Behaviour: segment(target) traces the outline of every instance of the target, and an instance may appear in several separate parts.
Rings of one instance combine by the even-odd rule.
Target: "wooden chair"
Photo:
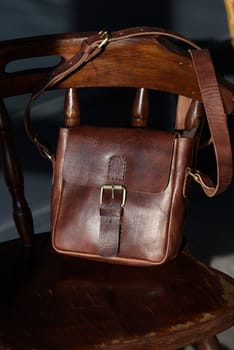
[[[9,114],[2,99],[31,92],[47,75],[48,69],[40,68],[7,73],[5,67],[10,62],[26,58],[58,55],[67,61],[79,48],[84,34],[63,34],[5,41],[0,43],[0,74],[1,116],[0,135],[6,181],[12,196],[15,222],[25,247],[31,246],[32,254],[26,259],[21,240],[14,240],[0,244],[0,274],[1,278],[0,299],[0,348],[11,350],[41,349],[45,350],[60,349],[66,350],[85,349],[147,349],[174,350],[189,345],[196,344],[199,350],[220,350],[216,335],[234,325],[234,283],[232,278],[205,265],[194,258],[185,250],[175,259],[157,267],[142,268],[112,265],[57,255],[51,248],[48,234],[33,235],[33,227],[31,214],[23,193],[23,178],[16,156],[9,123]],[[95,86],[127,86],[138,88],[133,108],[133,125],[143,127],[148,117],[147,89],[155,89],[183,95],[198,100],[202,99],[190,58],[185,52],[161,39],[142,41],[136,38],[122,43],[122,52],[126,54],[120,56],[115,44],[108,45],[105,53],[60,83],[55,88],[66,89],[65,108],[65,126],[70,127],[78,125],[80,117],[77,88]],[[157,80],[148,73],[146,61],[149,57],[157,72]],[[223,99],[232,100],[232,92],[221,82]],[[229,113],[234,109],[230,103],[224,106]],[[134,71],[129,70],[129,64],[134,64]],[[115,64],[121,60],[121,67]],[[141,81],[135,77],[140,74]],[[110,59],[107,66],[106,57]]]

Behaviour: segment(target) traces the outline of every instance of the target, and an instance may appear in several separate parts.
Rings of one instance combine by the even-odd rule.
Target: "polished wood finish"
[[[125,39],[121,44],[121,51],[117,42],[113,42],[106,48],[104,53],[87,64],[80,70],[74,73],[68,78],[57,84],[56,88],[87,87],[112,87],[116,86],[155,89],[182,95],[201,100],[200,90],[191,60],[184,50],[178,50],[176,46],[167,43],[166,39],[154,40],[146,40],[143,43],[141,38]],[[1,77],[0,94],[4,97],[35,91],[35,87],[44,80],[48,73],[48,68],[43,68],[31,70],[21,70],[13,74],[5,71],[6,66],[11,62],[17,60],[35,57],[52,56],[58,56],[63,60],[72,57],[79,50],[82,40],[87,36],[84,34],[62,34],[58,35],[50,35],[42,37],[10,40],[6,41],[0,43],[0,67]],[[221,91],[225,104],[226,112],[233,112],[233,94],[234,90],[232,86],[226,87],[226,83],[222,81],[221,86]],[[154,67],[154,74],[150,73],[147,67]]]
[[[33,237],[33,223],[32,216],[31,212],[24,195],[24,181],[22,172],[21,167],[16,154],[15,146],[13,140],[9,116],[3,101],[0,100],[0,145],[2,153],[3,167],[5,178],[6,183],[12,198],[13,208],[13,215],[16,227],[23,242],[26,248],[32,245]]]
[[[138,88],[135,97],[133,104],[132,115],[132,126],[137,127],[147,127],[149,115],[149,102],[148,89],[142,88]]]
[[[196,342],[200,350],[217,350],[216,334],[232,326],[234,317],[234,284],[233,279],[204,265],[185,252],[175,259],[161,266],[150,268],[138,268],[97,263],[58,255],[51,248],[47,235],[35,235],[33,249],[30,261],[22,255],[20,240],[0,244],[0,274],[1,278],[0,299],[0,348],[11,350],[42,350],[121,349],[174,350]],[[190,58],[186,53],[161,38],[154,40],[147,38],[143,43],[136,38],[122,41],[120,55],[117,43],[113,43],[107,47],[105,52],[80,70],[61,82],[55,87],[66,89],[65,106],[65,125],[69,128],[80,124],[79,101],[76,88],[87,87],[101,87],[128,86],[136,88],[136,97],[133,107],[133,122],[135,126],[145,127],[149,111],[147,95],[149,88],[180,94],[192,98],[201,99],[199,88]],[[87,34],[65,34],[13,40],[0,43],[0,94],[3,98],[35,91],[35,87],[45,79],[50,68],[22,69],[16,72],[9,72],[9,62],[32,57],[57,55],[67,60],[79,49],[82,40]],[[14,167],[15,157],[10,137],[4,135],[5,125],[1,130],[1,145],[5,154],[9,156],[9,168]],[[233,109],[233,88],[222,82],[222,95],[226,111],[230,113]],[[15,204],[24,203],[22,190],[23,182],[20,174],[15,187],[11,173],[5,175],[10,182],[9,187],[19,188],[20,196],[14,198]],[[31,220],[29,214],[27,234],[23,234],[25,242],[31,241]],[[5,108],[1,107],[2,115],[6,116]],[[188,121],[181,119],[181,126]]]
[[[198,347],[198,350],[221,350],[216,337],[212,337],[206,340],[201,342]]]
[[[78,349],[125,349],[130,350],[141,349],[168,350],[180,348],[192,342],[201,344],[199,350],[218,350],[212,335],[233,324],[234,290],[233,280],[223,274],[208,268],[184,252],[176,259],[158,267],[147,268],[131,267],[99,263],[62,256],[52,251],[47,236],[37,235],[35,239],[34,254],[30,267],[26,268],[24,258],[20,251],[20,245],[18,240],[0,245],[0,272],[2,277],[0,293],[0,344],[8,350],[53,349],[69,350]]]
[[[65,126],[69,128],[71,127],[75,127],[79,125],[80,125],[80,107],[79,102],[78,93],[76,88],[70,88],[66,90],[65,97],[64,111],[65,121]]]

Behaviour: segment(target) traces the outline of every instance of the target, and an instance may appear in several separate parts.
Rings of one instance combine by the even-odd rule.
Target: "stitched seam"
[[[111,157],[110,157],[108,165],[108,171],[107,173],[108,179],[112,181],[113,182],[117,182],[122,184],[124,183],[127,166],[127,159],[125,156],[115,155]],[[120,176],[113,176],[113,164],[114,160],[119,160],[121,163],[121,171],[118,175]]]

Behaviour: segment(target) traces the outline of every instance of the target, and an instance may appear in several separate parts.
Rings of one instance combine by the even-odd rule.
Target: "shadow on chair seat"
[[[233,325],[234,303],[233,282],[231,278],[204,265],[186,253],[182,253],[179,257],[159,267],[139,268],[99,263],[59,255],[51,250],[47,235],[37,235],[35,241],[33,263],[27,265],[20,251],[20,241],[16,240],[1,244],[0,250],[1,289],[0,341],[3,349],[44,349],[141,349],[176,349],[190,344],[202,342],[229,327]],[[200,349],[213,349],[213,347],[204,347]]]

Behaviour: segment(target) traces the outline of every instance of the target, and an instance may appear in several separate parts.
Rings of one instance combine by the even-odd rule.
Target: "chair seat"
[[[18,349],[61,349],[65,350],[78,349],[174,349],[200,341],[205,336],[216,334],[233,325],[234,305],[234,284],[231,278],[206,266],[184,252],[177,258],[160,266],[141,268],[122,266],[89,261],[59,255],[50,248],[48,235],[36,235],[32,262],[28,265],[20,252],[20,241],[14,240],[0,245],[0,269],[1,275],[0,304],[0,348],[9,350]]]

